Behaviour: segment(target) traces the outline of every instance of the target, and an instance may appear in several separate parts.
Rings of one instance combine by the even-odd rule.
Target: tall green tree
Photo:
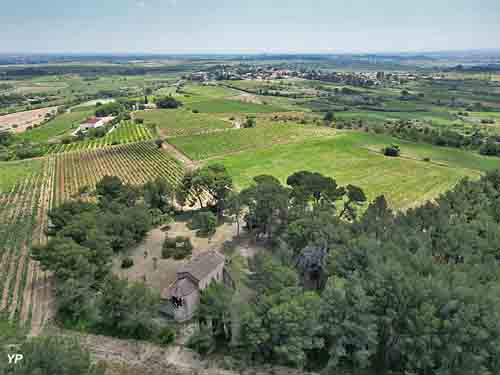
[[[246,219],[248,228],[258,235],[263,234],[267,234],[268,238],[272,240],[274,232],[284,226],[286,222],[289,205],[289,190],[281,185],[281,184],[275,177],[262,175],[254,178],[255,184],[246,189],[241,192],[242,197],[245,204],[249,209]]]

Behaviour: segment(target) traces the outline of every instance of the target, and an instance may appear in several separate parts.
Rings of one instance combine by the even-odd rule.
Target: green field
[[[182,95],[178,98],[184,103],[191,103],[209,100],[212,99],[221,99],[226,98],[237,95],[238,93],[237,91],[224,87],[220,86],[208,85],[188,85],[181,90]]]
[[[270,104],[260,104],[243,102],[238,100],[226,99],[213,99],[211,100],[196,102],[186,104],[187,109],[196,110],[203,113],[242,113],[246,114],[280,112],[284,111],[286,109]]]
[[[222,132],[180,137],[174,138],[168,141],[193,159],[200,160],[227,153],[236,152],[242,150],[263,147],[269,147],[276,143],[280,143],[297,142],[310,137],[329,136],[335,135],[333,131],[329,129],[312,126],[306,126],[294,123],[270,123],[259,121],[256,128],[240,129],[234,129]]]
[[[168,109],[164,110],[155,110],[138,112],[135,117],[144,119],[146,125],[151,126],[156,125],[161,134],[167,136],[174,136],[194,134],[217,129],[224,129],[231,128],[232,126],[231,122],[220,119],[210,115],[199,113],[193,113],[184,109]]]
[[[92,115],[92,111],[81,111],[75,112],[65,113],[37,128],[25,132],[19,135],[19,139],[38,142],[46,142],[56,137],[64,135],[73,129],[77,128],[79,124],[83,122],[87,118]]]
[[[239,188],[243,188],[251,183],[253,177],[262,174],[272,175],[284,182],[289,175],[300,170],[316,171],[336,178],[340,184],[353,184],[361,186],[366,192],[370,200],[381,194],[385,194],[391,205],[396,208],[404,208],[411,207],[430,199],[448,190],[463,177],[477,178],[481,172],[497,167],[496,159],[482,158],[474,154],[458,152],[454,154],[454,150],[408,143],[402,144],[403,157],[397,158],[386,157],[376,150],[394,140],[388,137],[352,132],[343,132],[334,137],[308,140],[298,143],[276,145],[266,148],[238,153],[218,158],[210,162],[222,162],[229,170]],[[427,162],[420,160],[430,156],[435,161]],[[446,162],[448,166],[440,165]]]
[[[39,159],[33,159],[29,160],[22,161],[4,162],[0,162],[0,193],[7,192],[18,183],[22,182],[26,178],[32,174],[39,171],[42,167],[43,161]]]

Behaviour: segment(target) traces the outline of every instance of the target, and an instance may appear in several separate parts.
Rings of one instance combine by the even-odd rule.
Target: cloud
[[[142,8],[143,8],[147,5],[146,4],[144,1],[140,0],[138,1],[136,1],[136,5]]]

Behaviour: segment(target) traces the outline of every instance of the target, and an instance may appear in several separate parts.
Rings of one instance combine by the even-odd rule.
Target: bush
[[[132,258],[128,257],[122,260],[121,267],[122,269],[126,269],[131,268],[134,264],[134,262]]]
[[[43,154],[43,150],[40,144],[27,142],[17,144],[14,151],[17,158],[20,159],[24,159],[42,156]]]
[[[383,153],[385,156],[394,157],[399,157],[400,155],[400,147],[397,145],[393,145],[386,147],[383,149]]]
[[[496,143],[493,139],[489,139],[486,143],[481,146],[479,150],[480,154],[488,156],[500,156],[500,144]]]
[[[191,255],[193,247],[188,237],[179,236],[175,238],[166,238],[162,248],[162,258],[167,259],[172,258],[176,260],[180,260],[185,258]]]
[[[190,337],[187,343],[187,347],[193,350],[202,355],[210,354],[215,348],[215,341],[208,328],[202,328]]]
[[[332,122],[334,119],[334,113],[331,111],[329,111],[325,114],[324,119],[327,122]]]
[[[164,140],[159,138],[155,140],[155,143],[158,148],[161,148],[164,142]]]
[[[217,220],[214,214],[208,211],[203,211],[205,212],[200,212],[196,214],[193,218],[191,222],[191,227],[198,230],[198,235],[209,235],[215,233],[216,230]]]
[[[156,104],[158,108],[169,109],[174,109],[179,107],[183,104],[172,97],[162,97],[164,98],[159,98],[156,100]]]
[[[104,104],[96,108],[95,114],[97,117],[114,116],[118,116],[123,110],[123,109],[122,105],[116,102],[115,102]]]
[[[246,128],[255,128],[256,126],[256,122],[255,117],[249,116],[249,118],[248,116],[243,124],[243,127]]]
[[[66,136],[61,139],[61,144],[66,145],[71,143],[75,140],[73,136]]]
[[[0,161],[5,161],[9,160],[10,157],[8,148],[4,146],[0,145]]]
[[[423,160],[423,161],[427,162],[430,162],[432,160],[428,157],[424,157]]]
[[[491,119],[482,119],[481,122],[481,124],[495,124],[495,121]]]
[[[172,328],[168,327],[163,327],[159,332],[155,340],[157,344],[161,345],[162,346],[167,346],[175,341],[176,334],[174,330]]]

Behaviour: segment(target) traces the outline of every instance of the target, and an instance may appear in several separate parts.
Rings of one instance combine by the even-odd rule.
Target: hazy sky
[[[167,53],[230,52],[371,52],[449,50],[476,48],[500,48],[500,0],[279,0],[22,0],[0,0],[0,52],[144,52]]]

